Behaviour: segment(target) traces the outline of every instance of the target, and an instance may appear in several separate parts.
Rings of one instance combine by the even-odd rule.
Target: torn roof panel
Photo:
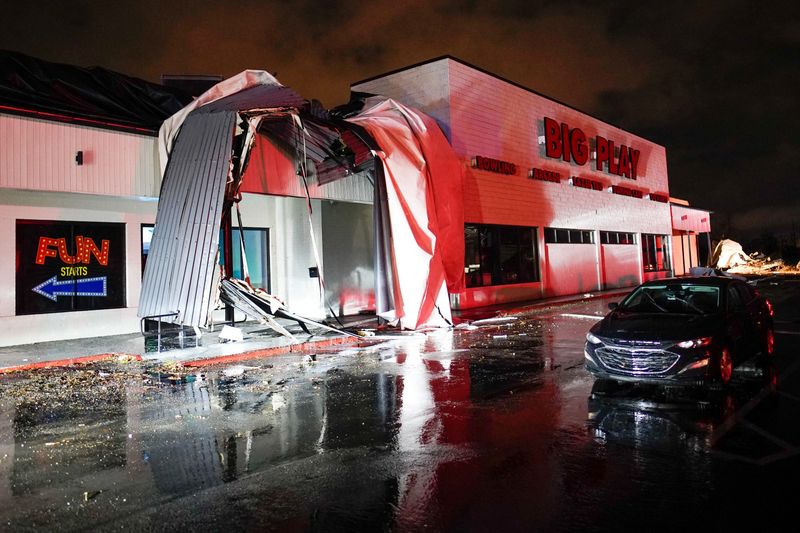
[[[223,97],[199,107],[197,112],[204,113],[209,113],[221,110],[229,110],[241,112],[246,112],[251,110],[285,108],[300,108],[306,103],[305,99],[291,88],[278,84],[271,84],[267,85],[257,85]]]

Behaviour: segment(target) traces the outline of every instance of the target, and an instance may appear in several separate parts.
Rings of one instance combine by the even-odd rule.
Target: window
[[[558,243],[583,244],[594,244],[595,240],[594,235],[594,231],[590,230],[551,228],[545,228],[544,232],[545,238],[545,242],[549,244]]]
[[[732,286],[728,286],[728,310],[735,313],[742,313],[746,311],[745,305],[742,300],[740,292],[736,290],[736,287]]]
[[[141,224],[141,261],[142,275],[143,275],[147,258],[149,253],[150,247],[151,242],[154,229],[154,225],[150,224]]]
[[[620,232],[600,231],[600,239],[602,244],[618,244],[631,245],[636,244],[635,234],[632,233]]]
[[[619,309],[629,312],[650,313],[708,314],[716,312],[720,307],[720,289],[712,285],[695,285],[677,282],[657,285],[642,285],[620,303]]]
[[[466,287],[473,287],[524,283],[538,281],[538,263],[536,251],[536,228],[528,227],[468,224],[465,227],[465,263]]]
[[[117,308],[126,307],[125,281],[126,254],[125,235],[125,223],[75,222],[31,220],[16,220],[16,315],[23,315]]]
[[[268,229],[254,228],[243,228],[248,271],[250,276],[252,286],[269,292],[270,288],[269,281],[269,250]],[[244,268],[241,253],[241,240],[239,228],[234,226],[232,233],[233,276],[242,280]],[[154,226],[150,224],[143,224],[141,228],[142,256],[142,273],[143,273],[149,252],[153,234]],[[224,266],[223,237],[220,232],[219,251],[219,263]]]
[[[250,278],[251,286],[270,292],[269,268],[269,240],[268,229],[262,228],[243,228],[244,241],[247,267]],[[241,253],[241,237],[239,227],[234,227],[231,232],[232,240],[233,277],[243,279],[244,265]],[[224,265],[223,241],[221,237],[220,242],[220,264]]]
[[[642,234],[642,248],[643,268],[645,272],[656,271],[667,271],[671,270],[669,246],[670,237],[666,235]]]

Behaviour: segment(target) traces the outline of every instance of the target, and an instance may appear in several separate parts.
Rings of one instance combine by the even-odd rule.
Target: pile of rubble
[[[739,243],[728,239],[719,242],[712,255],[712,263],[718,268],[733,274],[750,275],[763,275],[800,274],[800,261],[795,265],[787,264],[781,259],[772,259],[758,252],[746,254]]]

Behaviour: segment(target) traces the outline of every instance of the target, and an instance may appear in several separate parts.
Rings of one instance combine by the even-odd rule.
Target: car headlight
[[[712,337],[704,337],[696,339],[684,341],[677,344],[678,347],[688,349],[692,348],[696,348],[704,346],[708,346],[712,341]]]
[[[602,342],[599,338],[595,336],[591,333],[587,333],[586,338],[587,341],[592,344],[601,344]]]

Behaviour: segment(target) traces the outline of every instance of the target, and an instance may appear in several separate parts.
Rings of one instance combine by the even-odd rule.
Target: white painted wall
[[[159,194],[160,176],[157,162],[157,137],[133,134],[85,126],[45,121],[39,119],[0,114],[0,188],[7,188],[109,195],[155,197]],[[84,165],[78,166],[75,162],[75,153],[80,150],[84,152]]]
[[[4,346],[54,340],[131,333],[140,330],[136,312],[141,284],[141,225],[154,223],[157,204],[155,199],[120,198],[80,194],[0,189],[0,240],[6,251],[0,255],[0,346]],[[17,219],[76,221],[124,223],[126,248],[126,307],[119,309],[15,316],[16,294],[15,280],[16,274],[15,248]]]
[[[309,223],[306,199],[253,194],[244,194],[240,206],[244,227],[269,228],[271,293],[286,303],[292,311],[310,318],[323,318],[326,313],[321,302],[317,278],[309,278],[308,268],[316,265],[311,240],[309,227],[313,225],[321,262],[323,257],[323,243],[321,218],[322,212],[320,200],[312,200],[313,214]]]

